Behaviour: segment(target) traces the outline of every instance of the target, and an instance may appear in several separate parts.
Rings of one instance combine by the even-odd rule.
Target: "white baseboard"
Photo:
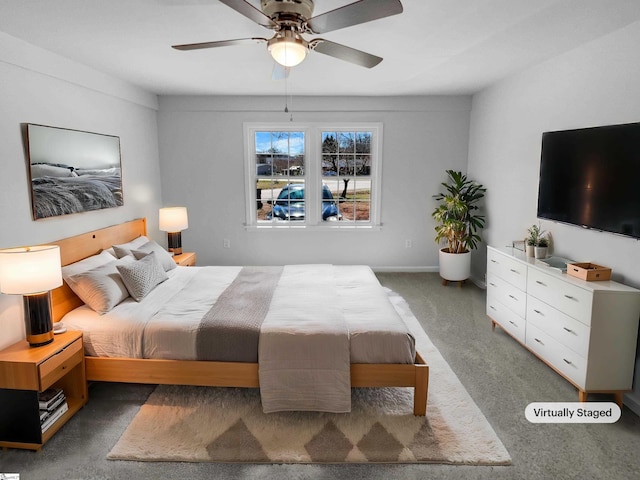
[[[417,266],[413,267],[401,266],[371,266],[372,270],[375,272],[388,273],[392,273],[396,272],[401,273],[437,273],[440,269],[436,266]]]

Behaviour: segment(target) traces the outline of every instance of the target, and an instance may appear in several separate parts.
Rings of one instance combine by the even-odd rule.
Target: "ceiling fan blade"
[[[322,39],[314,39],[309,44],[310,48],[317,52],[359,65],[368,68],[374,67],[380,63],[383,59],[383,58],[346,46],[333,42]]]
[[[359,24],[379,19],[398,14],[403,12],[403,8],[400,0],[361,0],[308,19],[307,24],[308,28],[314,33],[324,33]]]
[[[249,38],[219,41],[197,43],[177,45],[173,45],[172,48],[183,51],[221,47],[228,46],[252,44],[267,42],[267,39],[263,38],[253,37],[255,38]]]
[[[258,24],[267,28],[273,29],[277,27],[277,24],[261,11],[246,1],[244,0],[221,0],[219,1]]]
[[[283,80],[288,78],[289,76],[290,71],[290,67],[286,67],[282,65],[275,61],[274,60],[274,64],[272,72],[272,80]]]

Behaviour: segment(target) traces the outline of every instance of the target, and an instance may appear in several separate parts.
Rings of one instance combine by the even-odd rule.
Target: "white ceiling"
[[[216,0],[0,0],[0,31],[122,79],[157,94],[189,95],[281,95],[286,87],[291,95],[393,95],[472,94],[509,75],[640,20],[640,0],[402,0],[404,13],[392,17],[324,34],[324,38],[384,57],[384,61],[372,69],[366,69],[312,51],[301,65],[294,67],[287,82],[271,79],[273,61],[263,44],[181,52],[169,47],[174,44],[254,37],[269,37],[272,32],[263,28]],[[351,0],[315,0],[315,15],[346,5]],[[254,6],[259,7],[259,0],[249,0]]]

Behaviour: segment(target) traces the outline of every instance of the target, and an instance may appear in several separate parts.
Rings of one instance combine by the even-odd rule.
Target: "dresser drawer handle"
[[[565,294],[564,297],[571,300],[576,300],[576,298],[572,296]]]
[[[491,282],[489,284],[494,287],[496,287],[496,284]]]
[[[563,360],[566,364],[570,365],[573,365],[571,361],[568,360],[563,358]]]
[[[544,314],[540,311],[536,309],[534,309],[534,312],[537,314],[544,316]]]
[[[547,285],[542,282],[538,280],[536,280],[536,283],[542,286],[546,287]]]
[[[510,320],[509,323],[517,327],[518,325],[514,322]]]
[[[564,330],[569,333],[575,334],[577,333],[572,330],[566,327],[563,327]]]
[[[514,300],[517,300],[515,301],[519,300],[514,296],[510,294],[508,296]]]
[[[493,259],[489,260],[493,263],[499,263],[495,260]]]
[[[514,269],[510,269],[511,272],[518,274],[520,274],[520,272],[518,270]]]
[[[538,338],[534,338],[534,340],[538,343],[542,345],[544,345],[544,343],[540,340]]]
[[[497,311],[495,307],[493,305],[489,305],[489,309],[490,308],[495,311]]]

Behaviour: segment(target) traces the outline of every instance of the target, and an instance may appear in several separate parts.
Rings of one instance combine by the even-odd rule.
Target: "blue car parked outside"
[[[305,219],[305,189],[304,184],[287,184],[281,191],[277,199],[273,204],[272,212],[266,215],[268,220],[274,218],[282,220],[289,220],[293,221]],[[322,207],[322,220],[329,221],[339,220],[341,216],[340,212],[331,192],[327,186],[323,184],[322,191],[323,196]]]

